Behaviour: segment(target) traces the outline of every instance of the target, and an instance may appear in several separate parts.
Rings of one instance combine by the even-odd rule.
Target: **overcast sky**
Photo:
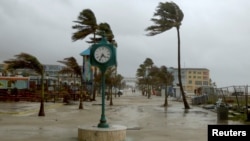
[[[5,60],[15,57],[14,55],[24,52],[29,53],[37,57],[42,64],[58,64],[57,61],[72,56],[76,58],[79,64],[82,64],[82,56],[79,54],[90,46],[86,41],[90,36],[84,40],[72,42],[71,37],[73,32],[76,32],[72,28],[77,17],[82,10],[89,8],[94,12],[98,23],[107,22],[111,27],[118,45],[117,54],[118,68],[118,72],[125,77],[135,77],[136,71],[140,64],[142,64],[146,58],[151,58],[156,66],[177,67],[177,33],[175,28],[158,35],[151,37],[145,36],[146,33],[145,28],[153,24],[150,20],[152,18],[156,8],[160,2],[167,2],[162,0],[59,0],[0,0],[0,64]],[[250,84],[250,65],[249,60],[250,56],[250,0],[172,0],[182,9],[184,16],[180,30],[181,40],[181,62],[182,68],[206,68],[210,70],[210,78],[220,87],[236,85],[246,85]]]

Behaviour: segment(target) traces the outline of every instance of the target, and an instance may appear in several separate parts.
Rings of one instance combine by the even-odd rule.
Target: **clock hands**
[[[103,55],[102,53],[99,59],[99,61],[101,61],[103,56]]]
[[[105,63],[109,61],[111,56],[111,53],[109,49],[105,47],[99,47],[101,48],[97,48],[94,53],[95,58],[97,62],[101,63]]]
[[[106,56],[102,53],[99,59],[100,62],[102,59],[103,58],[107,58],[107,56]]]

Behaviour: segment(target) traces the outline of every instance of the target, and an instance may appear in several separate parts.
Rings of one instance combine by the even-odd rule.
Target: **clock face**
[[[105,63],[109,61],[111,57],[111,52],[109,48],[104,46],[100,46],[102,47],[99,47],[95,50],[94,55],[95,60],[100,63]]]

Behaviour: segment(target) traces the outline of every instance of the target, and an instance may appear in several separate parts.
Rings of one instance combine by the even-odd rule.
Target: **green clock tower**
[[[114,66],[117,65],[116,56],[116,49],[113,45],[108,42],[105,36],[103,36],[101,41],[99,43],[95,44],[90,47],[90,62],[92,66],[94,66],[98,67],[101,71],[102,80],[101,81],[101,85],[102,103],[102,110],[100,122],[98,125],[99,128],[108,128],[109,126],[106,120],[105,113],[105,73],[108,67]]]

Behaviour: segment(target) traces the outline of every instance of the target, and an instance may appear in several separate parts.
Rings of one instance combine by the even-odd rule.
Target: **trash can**
[[[199,103],[199,97],[197,96],[193,97],[192,98],[192,105],[198,105]]]
[[[217,109],[217,120],[228,120],[228,107],[226,105],[222,105],[222,104],[218,106]]]

